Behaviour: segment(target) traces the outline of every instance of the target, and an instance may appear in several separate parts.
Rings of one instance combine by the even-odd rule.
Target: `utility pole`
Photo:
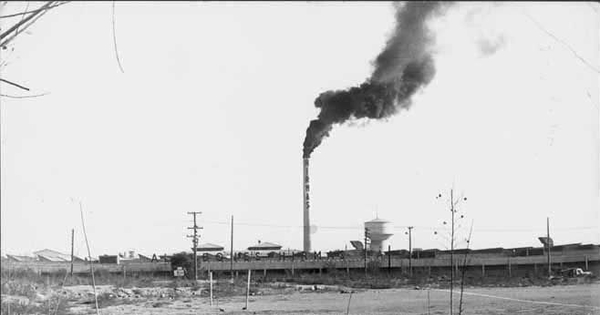
[[[71,238],[71,253],[70,270],[70,276],[73,277],[73,271],[74,265],[73,267],[74,259],[74,229],[72,229]]]
[[[370,233],[369,229],[365,227],[364,241],[365,245],[364,254],[364,263],[365,277],[367,274],[367,265],[368,251],[367,251],[369,239],[370,239]]]
[[[230,255],[230,270],[232,281],[232,283],[234,278],[233,273],[233,264],[234,254],[233,245],[233,241],[234,231],[233,233],[234,225],[234,217],[232,214],[231,219],[231,236]]]
[[[450,197],[451,215],[451,241],[450,239],[451,247],[451,265],[450,263],[451,271],[450,296],[450,314],[452,315],[453,313],[453,292],[454,270],[454,261],[453,257],[454,243],[454,231],[455,221],[454,217],[455,213],[454,207],[453,190],[452,188],[450,192],[451,198]]]
[[[192,214],[193,216],[193,221],[194,223],[193,227],[188,227],[188,229],[192,229],[194,230],[194,234],[190,236],[190,235],[187,236],[192,238],[193,246],[194,265],[193,267],[194,275],[194,279],[197,280],[198,279],[197,274],[198,276],[197,269],[197,251],[198,239],[199,237],[197,231],[198,229],[202,229],[202,227],[197,226],[197,223],[196,218],[197,214],[201,214],[203,212],[199,212],[193,211],[195,212],[187,212],[187,214]]]
[[[388,245],[388,274],[391,274],[391,245]]]
[[[547,217],[547,253],[548,271],[548,277],[551,277],[551,252],[550,254],[551,242],[549,228],[549,217]]]
[[[409,244],[409,273],[412,277],[412,236],[411,232],[414,227],[413,226],[409,226],[408,228]]]

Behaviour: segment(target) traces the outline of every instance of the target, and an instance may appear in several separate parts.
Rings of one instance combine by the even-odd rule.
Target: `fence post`
[[[481,267],[482,273],[482,277],[485,277],[485,264],[482,263]]]
[[[245,308],[243,309],[248,309],[249,294],[250,288],[251,275],[251,271],[249,268],[248,271],[247,288],[246,297]]]
[[[455,261],[454,263],[455,269],[455,274],[458,275],[460,274],[459,269],[460,263]]]
[[[209,276],[210,294],[210,306],[214,305],[213,304],[213,273],[211,272],[209,272]]]
[[[589,256],[585,255],[585,267],[587,272],[589,270],[588,261],[588,257]]]

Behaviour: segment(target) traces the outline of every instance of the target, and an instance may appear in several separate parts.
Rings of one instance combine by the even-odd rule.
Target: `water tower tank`
[[[368,221],[364,223],[365,228],[369,230],[370,238],[370,244],[369,249],[373,251],[380,251],[384,250],[384,241],[393,235],[390,230],[389,221],[384,220],[379,218],[375,218],[374,220]]]

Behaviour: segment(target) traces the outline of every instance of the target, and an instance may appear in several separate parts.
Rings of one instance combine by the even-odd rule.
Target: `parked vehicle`
[[[560,274],[565,277],[571,278],[588,277],[592,277],[593,273],[589,271],[585,271],[581,268],[569,268],[561,271]]]

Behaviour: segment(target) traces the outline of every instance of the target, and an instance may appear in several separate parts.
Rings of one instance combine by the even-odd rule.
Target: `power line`
[[[508,228],[486,227],[474,228],[475,231],[506,232],[529,232],[534,231],[534,229],[528,228]],[[304,228],[300,225],[285,225],[265,224],[243,223],[236,223],[236,225],[241,226],[269,227],[278,228]],[[394,225],[391,230],[404,230],[410,227],[429,230],[440,230],[439,227],[432,226]],[[316,226],[320,229],[339,229],[360,230],[364,230],[360,224],[355,226]],[[581,226],[579,227],[571,227],[553,228],[553,230],[575,230],[598,229],[598,226]],[[207,224],[212,224],[229,225],[231,222],[223,221],[203,221]]]
[[[412,277],[412,233],[411,233],[413,228],[415,227],[411,226],[410,226],[406,228],[408,228],[408,232],[407,233],[409,237],[409,273]]]
[[[567,43],[556,36],[552,33],[547,30],[539,23],[534,19],[526,12],[522,11],[522,12],[539,30],[543,32],[547,35],[552,38],[557,42],[561,44],[570,51],[573,55],[575,57],[581,61],[585,65],[590,69],[596,72],[596,73],[600,73],[600,71],[593,65],[584,58]]]

